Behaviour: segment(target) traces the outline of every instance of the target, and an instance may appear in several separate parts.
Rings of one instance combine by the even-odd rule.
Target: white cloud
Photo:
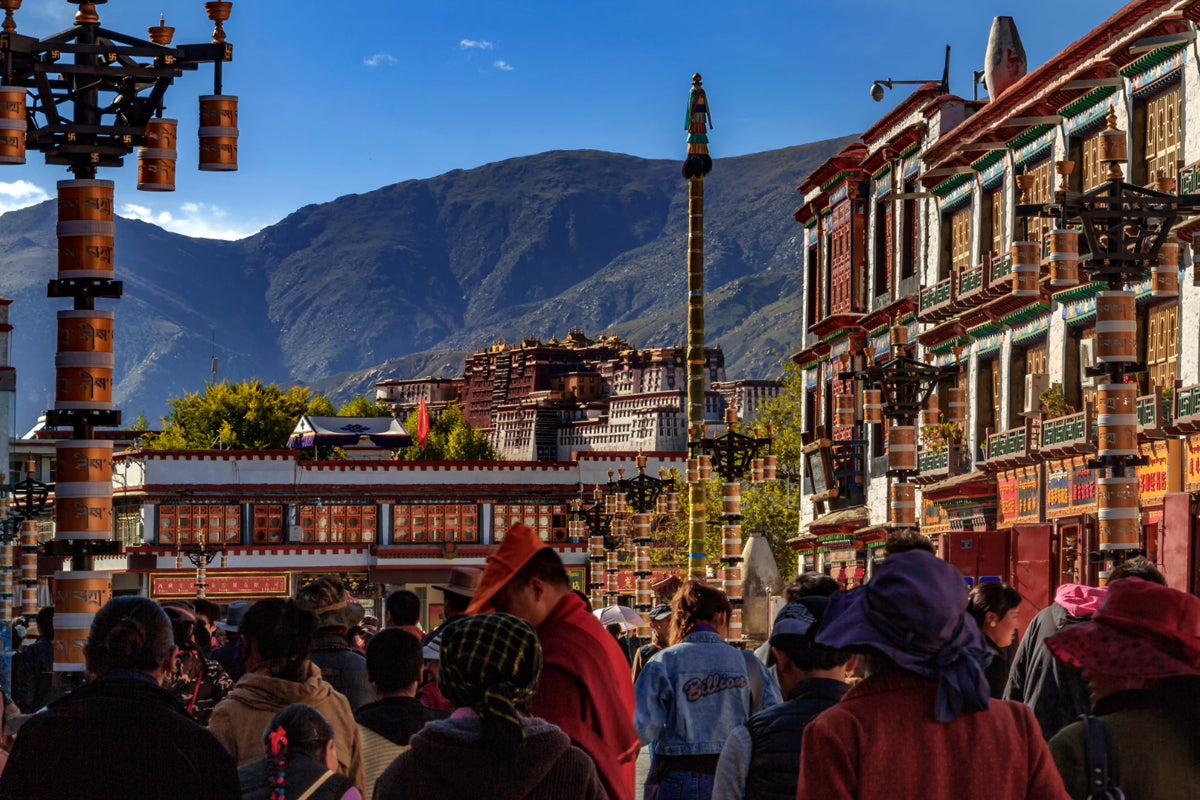
[[[494,63],[494,67],[500,70],[505,71],[512,71],[516,68],[503,60],[499,60]]]
[[[366,66],[375,67],[379,66],[392,65],[397,63],[397,59],[391,55],[386,53],[377,53],[363,60]]]
[[[15,210],[40,203],[50,198],[49,194],[36,184],[23,180],[18,180],[11,182],[0,182],[0,213]]]
[[[156,211],[146,206],[128,203],[122,205],[118,212],[120,216],[153,224],[169,231],[193,237],[232,240],[240,239],[255,233],[257,229],[236,229],[215,222],[229,215],[227,210],[207,203],[185,202],[180,205],[175,213],[168,210]]]
[[[463,49],[475,49],[490,50],[494,48],[494,44],[492,42],[484,40],[476,40],[464,39],[460,41],[459,47]]]

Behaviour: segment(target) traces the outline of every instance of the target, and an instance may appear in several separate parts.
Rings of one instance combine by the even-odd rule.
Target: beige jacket
[[[214,709],[207,728],[221,741],[233,756],[239,767],[265,757],[266,750],[263,740],[265,729],[278,711],[294,703],[304,703],[319,711],[333,727],[340,772],[352,778],[361,793],[365,791],[366,785],[359,733],[348,700],[322,679],[320,669],[310,662],[304,662],[301,681],[293,681],[271,675],[269,665],[264,665],[242,676],[233,689]]]

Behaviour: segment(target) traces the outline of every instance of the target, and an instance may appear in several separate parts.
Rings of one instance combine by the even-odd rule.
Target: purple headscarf
[[[924,551],[916,550],[898,554],[883,561],[867,585],[832,597],[816,642],[831,647],[854,650],[874,649],[890,658],[901,668],[940,682],[933,715],[939,722],[950,722],[964,712],[984,711],[989,705],[989,689],[983,670],[989,659],[984,638],[967,610],[968,592],[964,579],[954,566]]]

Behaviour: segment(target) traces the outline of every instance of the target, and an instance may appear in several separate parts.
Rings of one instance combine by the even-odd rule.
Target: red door
[[[1050,604],[1056,588],[1052,576],[1056,565],[1052,548],[1051,525],[1047,524],[1015,525],[1012,531],[1012,585],[1021,595],[1023,599],[1019,613],[1020,627],[1023,631],[1035,614]]]
[[[1170,587],[1187,592],[1193,592],[1197,588],[1194,581],[1196,552],[1195,532],[1191,496],[1186,493],[1170,493],[1165,496],[1157,563]]]

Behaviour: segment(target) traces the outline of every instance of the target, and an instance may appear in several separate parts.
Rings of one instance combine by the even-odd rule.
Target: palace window
[[[567,541],[567,503],[519,503],[497,502],[494,507],[494,537],[496,542],[502,541],[508,529],[515,524],[522,523],[536,531],[543,541]]]
[[[474,504],[442,503],[394,503],[393,508],[393,531],[392,542],[397,543],[459,542],[475,542],[479,541],[478,520],[478,506]]]
[[[1039,163],[1025,169],[1025,174],[1033,177],[1032,187],[1018,201],[1024,204],[1043,204],[1052,202],[1053,198],[1054,182],[1055,175],[1051,159],[1047,158]]]
[[[912,278],[916,273],[918,229],[917,219],[919,208],[917,198],[911,198],[904,203],[902,227],[902,243],[901,247],[902,263],[902,278]],[[914,179],[905,183],[905,193],[909,194],[917,192],[917,185]]]
[[[1004,191],[1002,186],[985,193],[983,203],[983,211],[984,215],[982,236],[983,240],[981,248],[999,255],[1003,250],[1004,222]]]
[[[236,544],[241,542],[241,526],[240,505],[235,503],[185,504],[162,504],[159,508],[159,543],[163,545],[188,544],[197,544],[201,541],[212,544]]]
[[[942,227],[942,261],[938,280],[943,280],[953,274],[958,274],[970,268],[971,209],[969,205],[951,214],[943,216]]]
[[[886,294],[890,289],[891,265],[891,255],[892,217],[890,201],[882,201],[876,204],[874,227],[874,251],[873,292],[875,296]]]
[[[1098,133],[1084,140],[1081,144],[1080,185],[1081,190],[1086,192],[1099,186],[1105,179],[1106,171],[1105,166],[1099,162],[1099,145],[1101,137]]]
[[[1146,333],[1143,338],[1146,350],[1145,355],[1149,384],[1141,388],[1149,393],[1156,386],[1164,388],[1171,387],[1177,374],[1178,359],[1179,307],[1175,302],[1168,302],[1152,308],[1147,311]]]
[[[365,543],[374,542],[376,538],[377,506],[373,503],[364,505],[352,504],[300,504],[299,513],[302,541],[306,543]]]
[[[1135,172],[1132,181],[1144,185],[1150,185],[1160,170],[1169,178],[1176,177],[1182,135],[1181,118],[1181,88],[1178,83],[1170,89],[1144,101],[1140,110],[1145,116],[1140,125],[1135,118],[1135,139],[1140,139],[1140,148],[1135,144]],[[1139,155],[1142,161],[1138,165]]]

